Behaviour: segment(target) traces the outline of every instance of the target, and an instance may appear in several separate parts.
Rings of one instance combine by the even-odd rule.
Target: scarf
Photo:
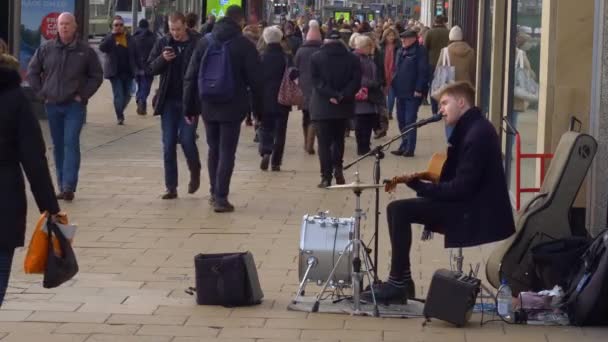
[[[394,43],[390,43],[392,44],[386,44],[385,46],[384,67],[386,83],[386,84],[388,88],[392,84],[394,64],[395,58],[394,54],[395,50],[395,47]]]
[[[127,37],[125,33],[123,33],[115,36],[115,40],[117,44],[118,45],[122,46],[125,48],[127,48]]]

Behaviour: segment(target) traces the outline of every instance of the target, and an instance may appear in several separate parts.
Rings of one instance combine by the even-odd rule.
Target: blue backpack
[[[200,98],[211,102],[227,102],[233,99],[235,94],[235,83],[233,74],[229,49],[230,40],[223,42],[218,42],[212,37],[211,32],[205,36],[209,44],[201,61],[198,76],[198,86]]]

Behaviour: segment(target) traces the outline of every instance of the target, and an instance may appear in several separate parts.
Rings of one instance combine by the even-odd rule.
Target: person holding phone
[[[178,176],[177,159],[176,153],[178,138],[182,147],[190,172],[190,182],[188,186],[188,193],[193,194],[200,188],[201,163],[196,141],[197,120],[187,120],[183,113],[182,99],[184,76],[197,41],[193,33],[187,31],[185,16],[177,11],[169,16],[169,28],[170,34],[158,40],[153,48],[148,60],[148,66],[152,75],[160,75],[160,83],[158,95],[154,110],[155,115],[161,115],[161,122],[166,192],[161,199],[177,199]]]

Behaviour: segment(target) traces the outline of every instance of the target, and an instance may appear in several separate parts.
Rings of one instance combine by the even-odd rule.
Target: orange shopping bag
[[[35,227],[24,262],[24,272],[27,274],[43,274],[45,270],[48,256],[48,233],[43,230],[44,225],[45,226],[48,219],[48,213],[44,212],[38,220]],[[53,240],[53,246],[57,255],[61,254],[60,246],[58,240]],[[63,224],[67,224],[68,220],[66,215],[61,215],[59,218],[59,222]]]

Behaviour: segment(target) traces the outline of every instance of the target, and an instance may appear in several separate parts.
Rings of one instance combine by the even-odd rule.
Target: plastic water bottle
[[[497,299],[497,309],[498,315],[502,317],[505,320],[511,322],[513,318],[512,297],[512,292],[510,288],[505,279],[503,279],[500,286],[498,290]]]

